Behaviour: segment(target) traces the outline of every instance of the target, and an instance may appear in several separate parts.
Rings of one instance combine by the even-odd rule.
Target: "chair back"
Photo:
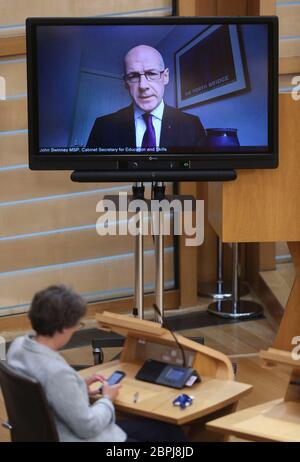
[[[37,380],[30,378],[30,379],[16,372],[7,365],[5,361],[0,361],[0,383],[8,417],[9,423],[11,427],[11,438],[13,442],[58,442],[59,440],[53,417],[41,385]]]

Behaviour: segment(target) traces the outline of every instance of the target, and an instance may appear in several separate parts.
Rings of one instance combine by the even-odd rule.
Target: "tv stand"
[[[155,304],[156,310],[154,314],[157,322],[162,324],[164,316],[164,215],[162,210],[153,211],[151,206],[152,200],[158,201],[162,201],[170,203],[174,201],[181,202],[183,208],[185,201],[189,201],[192,210],[196,210],[196,201],[194,197],[190,195],[165,195],[165,186],[163,182],[152,182],[151,195],[151,199],[145,199],[144,194],[145,190],[143,182],[136,182],[132,189],[134,194],[127,196],[127,204],[120,204],[118,195],[107,195],[103,198],[114,203],[116,210],[128,211],[130,202],[140,199],[146,204],[150,214],[154,231],[152,235],[154,244],[155,276]],[[135,236],[135,246],[134,257],[135,265],[134,288],[134,300],[133,315],[140,319],[144,319],[144,260],[143,256],[144,252],[143,211],[138,209],[138,225],[137,232]]]
[[[224,181],[232,181],[236,179],[237,175],[236,170],[194,170],[191,168],[184,168],[181,170],[163,170],[159,171],[143,170],[91,170],[82,170],[84,171],[76,170],[71,174],[71,180],[75,182],[107,182],[111,181],[115,182],[128,181],[133,182],[142,181],[169,182],[178,181],[203,181],[207,182]]]

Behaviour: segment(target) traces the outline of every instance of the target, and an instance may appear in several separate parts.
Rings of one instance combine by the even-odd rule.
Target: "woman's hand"
[[[85,379],[86,384],[88,389],[88,393],[90,397],[92,397],[99,394],[99,387],[96,387],[98,388],[92,390],[90,386],[96,382],[101,382],[101,383],[105,382],[106,378],[104,376],[95,374],[91,376]]]
[[[109,385],[107,381],[104,380],[103,382],[102,389],[102,393],[103,397],[109,398],[112,401],[114,401],[118,395],[121,387],[121,384]]]

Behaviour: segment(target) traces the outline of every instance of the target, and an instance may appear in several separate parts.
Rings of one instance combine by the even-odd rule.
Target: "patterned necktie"
[[[156,147],[156,138],[155,129],[153,125],[152,119],[152,115],[149,113],[144,113],[142,116],[144,120],[146,125],[146,129],[143,137],[142,144],[142,148],[147,148]]]

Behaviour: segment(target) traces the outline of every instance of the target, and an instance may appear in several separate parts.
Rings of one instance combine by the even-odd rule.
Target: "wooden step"
[[[106,299],[128,294],[133,286],[134,276],[134,257],[133,256],[120,256],[116,258],[90,261],[56,266],[16,272],[8,273],[0,275],[0,315],[15,314],[26,311],[27,306],[30,302],[35,292],[52,284],[64,284],[72,286],[75,290],[85,295],[94,295],[97,299],[101,298]],[[145,256],[145,284],[152,284],[154,279],[154,256],[151,254]],[[173,252],[166,251],[165,256],[165,281],[173,281]]]
[[[51,265],[102,257],[113,256],[134,252],[134,236],[129,235],[125,236],[98,236],[94,225],[93,229],[73,231],[66,231],[48,235],[34,235],[31,237],[18,238],[13,240],[0,240],[0,273],[22,269]],[[146,249],[154,249],[152,236],[145,236],[144,244]],[[165,246],[169,247],[173,245],[172,236],[165,236]]]
[[[148,12],[151,15],[158,12],[161,14],[171,14],[171,4],[170,0],[143,0],[143,2],[136,0],[108,0],[104,1],[94,0],[70,0],[66,1],[58,0],[45,1],[37,0],[14,0],[2,1],[1,6],[0,25],[12,25],[24,23],[27,17],[40,16],[69,16],[73,17],[92,16],[98,16],[108,14],[126,13],[131,14],[144,14]]]

